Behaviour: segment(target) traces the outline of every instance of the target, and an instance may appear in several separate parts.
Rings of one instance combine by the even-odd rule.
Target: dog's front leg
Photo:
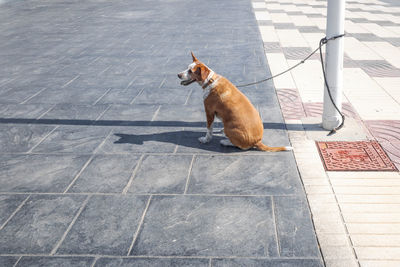
[[[206,107],[207,125],[207,131],[206,136],[198,138],[201,143],[207,143],[211,141],[213,133],[213,127],[214,115],[215,117],[214,112],[208,111]]]

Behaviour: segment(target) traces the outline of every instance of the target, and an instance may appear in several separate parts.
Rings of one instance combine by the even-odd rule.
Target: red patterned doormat
[[[360,141],[358,142],[316,142],[318,149],[326,170],[329,171],[397,171],[395,166],[388,157],[377,141]]]

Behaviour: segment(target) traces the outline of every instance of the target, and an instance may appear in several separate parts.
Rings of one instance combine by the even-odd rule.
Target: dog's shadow
[[[219,133],[213,136],[212,140],[208,143],[204,144],[199,142],[198,138],[205,135],[205,132],[197,131],[181,130],[183,131],[172,131],[159,133],[141,134],[131,134],[115,133],[114,135],[119,138],[119,139],[114,142],[114,144],[119,144],[146,145],[157,147],[157,145],[162,146],[162,143],[178,145],[178,152],[194,152],[207,151],[211,152],[232,153],[244,151],[236,147],[227,147],[220,145],[220,140],[226,139],[226,137]]]

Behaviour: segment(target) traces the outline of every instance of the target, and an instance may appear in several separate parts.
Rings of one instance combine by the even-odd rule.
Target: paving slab
[[[0,124],[0,144],[2,153],[15,153],[28,152],[37,145],[55,128],[54,126],[38,125],[31,125],[9,124]]]
[[[42,142],[33,150],[34,152],[47,153],[55,152],[62,153],[92,153],[101,143],[107,137],[111,130],[104,127],[68,126],[62,125],[56,129]]]
[[[128,267],[133,266],[142,267],[148,267],[152,266],[156,267],[171,266],[177,266],[200,267],[205,267],[209,266],[209,259],[203,259],[179,258],[116,258],[118,259],[112,258],[101,258],[97,260],[95,266],[100,266],[98,267],[105,266],[110,267],[115,266]]]
[[[105,95],[98,99],[95,103],[98,104],[129,104],[133,102],[133,101],[142,90],[142,88],[130,88],[126,89],[111,89],[105,93]]]
[[[204,108],[203,102],[201,101],[202,97],[200,95],[198,101],[202,104],[202,106],[182,105],[162,105],[159,111],[156,115],[151,123],[151,125],[157,126],[161,126],[161,124],[164,124],[177,127],[205,127],[206,125],[205,117]],[[192,96],[194,93],[192,91]]]
[[[226,194],[249,195],[283,195],[298,194],[301,190],[301,186],[296,167],[293,163],[294,159],[290,153],[279,153],[266,156],[258,154],[257,156],[250,155],[246,156],[241,156],[237,155],[233,156],[197,156],[193,163],[188,190],[189,193],[202,194]]]
[[[40,118],[43,119],[67,120],[96,120],[108,107],[108,105],[97,105],[93,106],[85,105],[79,105],[68,103],[66,104],[58,104],[53,107]],[[64,124],[61,120],[58,124]]]
[[[26,203],[5,226],[0,232],[0,250],[2,254],[19,254],[50,253],[53,248],[61,237],[68,226],[72,221],[76,213],[79,209],[86,196],[63,196],[45,195],[43,196],[32,196]]]
[[[135,243],[131,254],[145,256],[153,255],[160,256],[173,256],[177,255],[188,256],[240,256],[244,257],[259,256],[278,256],[271,199],[267,197],[224,197],[192,196],[160,196],[152,199],[141,230]]]
[[[121,193],[129,181],[137,164],[138,164],[140,157],[139,155],[120,155],[95,155],[85,169],[80,174],[78,178],[73,183],[68,190],[68,192],[73,192],[80,193],[78,192],[105,193]]]
[[[0,228],[5,224],[7,220],[17,208],[17,207],[23,203],[23,201],[27,199],[27,195],[0,195]]]
[[[0,117],[1,119],[6,118],[16,118],[35,119],[41,116],[42,115],[51,108],[51,105],[31,105],[11,104],[1,104],[0,107]]]
[[[79,171],[89,159],[89,155],[14,155],[0,155],[0,181],[1,185],[0,192],[39,192],[48,193],[63,192],[72,181]]]
[[[176,84],[174,89],[167,89],[161,88],[163,96],[161,98],[159,94],[161,92],[158,90],[154,90],[154,88],[147,88],[140,93],[134,100],[133,103],[136,104],[176,104],[181,105],[185,104],[186,101],[190,92],[191,91],[182,91],[182,89],[175,89],[177,88]]]
[[[137,229],[148,199],[150,197],[144,196],[125,196],[120,195],[116,196],[93,196],[89,201],[58,249],[56,253],[61,255],[70,254],[81,254],[86,255],[90,254],[99,255],[118,255],[123,256],[128,254],[134,235]]]
[[[272,259],[274,260],[268,259],[212,259],[212,266],[223,267],[247,266],[251,266],[274,267],[314,267],[325,266],[321,260],[313,259]]]
[[[113,105],[101,116],[100,120],[125,121],[128,126],[130,121],[147,121],[149,124],[153,117],[159,107],[158,105]]]
[[[277,227],[278,237],[280,241],[279,245],[280,249],[280,255],[288,257],[318,257],[319,253],[315,248],[318,246],[315,234],[312,228],[312,224],[311,217],[309,213],[309,209],[305,198],[294,196],[278,196],[274,198],[275,215],[277,222]]]
[[[53,257],[33,256],[35,257],[23,256],[16,266],[34,267],[47,266],[60,266],[64,267],[73,266],[81,267],[90,266],[94,260],[94,258],[86,257]]]
[[[112,134],[105,140],[104,144],[100,147],[99,151],[103,153],[173,153],[178,142],[183,133],[179,128],[163,127],[145,127],[140,126],[134,127],[118,128],[114,129]]]
[[[143,159],[137,171],[134,176],[128,192],[138,194],[149,194],[153,193],[158,194],[164,193],[167,194],[180,194],[184,193],[193,158],[193,155],[146,155]]]
[[[0,265],[3,266],[14,266],[14,265],[17,261],[19,257],[9,256],[0,256]]]

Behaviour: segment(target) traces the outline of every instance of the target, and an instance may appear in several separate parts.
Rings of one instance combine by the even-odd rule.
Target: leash
[[[345,36],[345,34],[340,34],[329,38],[323,37],[319,42],[319,46],[306,57],[302,60],[293,66],[282,72],[268,78],[254,82],[235,86],[239,88],[257,84],[271,80],[288,72],[302,64],[318,51],[320,52],[320,56],[321,64],[324,80],[325,85],[327,89],[328,95],[335,109],[340,115],[342,119],[342,121],[340,125],[333,129],[328,133],[328,137],[329,136],[335,133],[340,129],[343,127],[344,123],[345,117],[341,111],[338,108],[332,97],[329,86],[327,82],[325,68],[323,59],[322,54],[322,47],[330,41]]]

